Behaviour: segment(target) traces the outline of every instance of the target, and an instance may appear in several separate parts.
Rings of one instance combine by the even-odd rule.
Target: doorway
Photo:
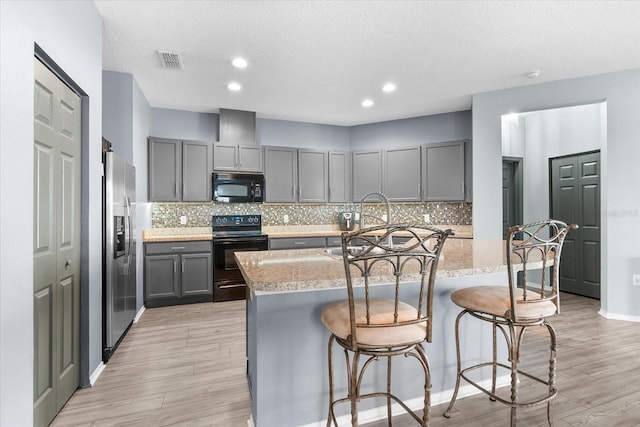
[[[517,225],[523,223],[523,206],[522,197],[523,191],[522,168],[522,158],[507,157],[503,157],[502,162],[502,192],[503,214],[502,230],[503,232],[503,239],[506,239],[508,231],[511,226]]]
[[[79,385],[80,369],[80,281],[81,247],[81,131],[81,98],[38,59],[34,59],[34,285],[33,304],[34,322],[34,426],[45,426],[49,424]]]
[[[600,299],[601,264],[600,259],[600,152],[595,151],[549,159],[550,181],[550,217],[569,223],[578,224],[579,228],[568,233],[563,248],[560,271],[560,290],[597,299]]]

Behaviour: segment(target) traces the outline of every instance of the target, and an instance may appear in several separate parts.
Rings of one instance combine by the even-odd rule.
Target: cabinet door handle
[[[173,272],[175,276],[176,273],[176,263],[174,260],[173,267]]]
[[[174,247],[171,247],[171,250],[183,250],[186,248],[183,246],[178,246]]]
[[[175,189],[175,194],[177,197],[178,191],[178,183],[176,180]]]
[[[185,269],[185,265],[183,260],[181,263],[181,271],[184,275]]]
[[[293,245],[305,245],[306,242],[302,241],[298,241],[293,243],[295,244]]]

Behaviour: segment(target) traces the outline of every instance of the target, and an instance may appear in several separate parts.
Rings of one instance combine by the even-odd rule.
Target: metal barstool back
[[[357,404],[361,399],[373,397],[385,397],[387,401],[388,420],[391,425],[391,400],[395,401],[423,426],[427,426],[429,421],[430,391],[429,365],[423,346],[424,341],[431,342],[432,328],[433,293],[436,271],[445,240],[453,234],[453,230],[440,230],[429,226],[401,224],[393,224],[366,228],[355,232],[342,234],[342,246],[347,288],[348,300],[330,304],[323,309],[322,320],[331,333],[328,346],[330,399],[327,426],[337,423],[334,413],[334,406],[339,403],[351,402],[351,426],[358,426]],[[397,397],[391,393],[391,357],[397,355],[413,356],[419,360],[425,375],[425,403],[422,418],[414,413]],[[387,357],[387,390],[360,395],[360,387],[364,373],[369,365],[381,357]],[[334,340],[344,349],[347,364],[348,386],[348,395],[340,399],[334,399],[332,348]],[[389,287],[375,285],[385,282],[385,278],[394,277],[391,294],[381,298],[378,291]],[[400,246],[389,242],[400,241],[399,236],[410,240]],[[360,368],[359,360],[361,355],[370,356]]]
[[[453,302],[464,309],[456,319],[455,332],[457,355],[457,377],[453,397],[443,416],[450,417],[462,379],[489,395],[492,401],[498,401],[511,407],[511,427],[516,426],[516,408],[547,403],[547,420],[552,425],[550,402],[557,394],[555,382],[556,362],[556,333],[547,318],[560,312],[559,295],[559,271],[561,252],[567,233],[579,227],[574,224],[568,225],[561,221],[550,219],[544,221],[514,226],[509,229],[506,244],[506,255],[509,286],[477,286],[456,290],[451,297]],[[465,314],[492,323],[493,327],[493,360],[465,368],[461,367],[459,324]],[[521,347],[526,329],[533,326],[543,326],[548,330],[550,338],[549,373],[548,378],[540,378],[519,369]],[[517,395],[521,375],[548,386],[544,396],[523,401]],[[496,395],[497,368],[505,368],[511,372],[511,390],[509,399]],[[467,374],[471,371],[492,366],[492,380],[491,391],[472,380]],[[509,364],[498,362],[497,357],[497,330],[501,331],[507,345]]]

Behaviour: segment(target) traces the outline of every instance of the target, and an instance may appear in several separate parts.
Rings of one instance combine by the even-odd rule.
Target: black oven
[[[213,298],[214,302],[244,299],[246,290],[244,279],[234,258],[234,253],[238,251],[268,250],[268,236],[261,233],[261,215],[225,215],[213,217],[213,260],[214,294]]]
[[[237,203],[260,203],[264,201],[264,175],[260,174],[222,173],[212,173],[212,200],[216,202]]]

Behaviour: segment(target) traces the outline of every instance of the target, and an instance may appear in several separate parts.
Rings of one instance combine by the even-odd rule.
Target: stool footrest
[[[511,407],[529,407],[544,403],[554,398],[557,394],[557,389],[542,398],[525,402],[520,402],[503,399],[497,395],[469,378],[466,374],[468,372],[485,367],[489,367],[493,365],[492,361],[474,365],[461,370],[459,376],[467,382],[475,387],[495,400]],[[547,386],[549,385],[549,382],[529,373],[518,369],[517,373]],[[496,366],[511,371],[511,367],[502,363],[496,363]]]

